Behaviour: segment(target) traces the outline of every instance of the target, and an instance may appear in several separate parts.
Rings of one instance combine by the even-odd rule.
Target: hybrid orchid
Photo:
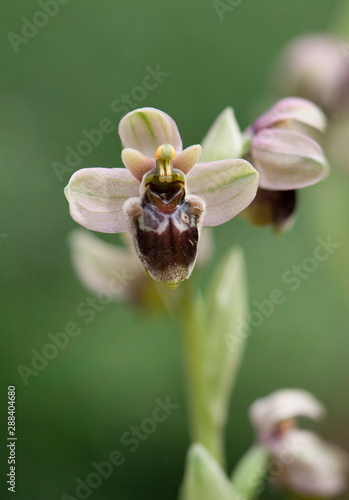
[[[250,408],[250,420],[256,431],[258,442],[269,451],[271,459],[270,471],[275,470],[274,479],[278,484],[305,498],[326,498],[336,496],[344,491],[347,485],[348,463],[348,457],[341,449],[324,441],[314,433],[310,431],[298,429],[296,423],[296,417],[307,417],[313,419],[320,419],[325,413],[324,407],[308,392],[297,389],[286,389],[277,391],[266,397],[256,400]]]
[[[201,227],[221,225],[231,219],[247,207],[254,198],[258,185],[258,174],[248,161],[234,158],[206,163],[197,163],[201,153],[201,146],[197,145],[182,149],[182,142],[177,126],[171,117],[162,111],[152,108],[142,108],[128,113],[119,123],[119,133],[123,146],[122,161],[126,168],[90,168],[82,169],[73,174],[65,191],[69,204],[72,218],[87,229],[107,233],[130,232],[135,250],[146,271],[154,280],[163,282],[175,288],[182,280],[189,278],[196,260]]]
[[[326,123],[325,115],[316,105],[304,99],[298,98],[287,98],[279,101],[242,134],[238,130],[232,109],[228,108],[218,117],[203,142],[205,156],[207,148],[210,159],[220,151],[224,151],[225,158],[235,155],[240,155],[249,160],[259,173],[259,187],[256,197],[249,207],[243,213],[244,217],[256,225],[263,225],[271,223],[278,229],[283,229],[290,223],[296,204],[296,190],[316,183],[323,179],[328,174],[328,165],[324,154],[318,143],[310,136],[311,130],[324,131]],[[218,130],[224,139],[224,144],[219,143]],[[227,144],[227,136],[230,143],[230,150]],[[210,144],[213,137],[215,144]]]

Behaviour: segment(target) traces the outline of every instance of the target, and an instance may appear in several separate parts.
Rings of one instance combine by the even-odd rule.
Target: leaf
[[[208,388],[208,393],[211,415],[217,425],[222,427],[226,424],[229,400],[242,357],[246,336],[248,336],[247,325],[245,320],[247,313],[247,294],[244,259],[242,249],[234,248],[228,254],[214,277],[209,297],[207,301],[208,307],[208,335],[206,345],[206,362],[205,366]]]
[[[238,500],[235,489],[224,472],[216,461],[202,445],[195,443],[189,448],[187,457],[184,481],[181,489],[180,500]]]
[[[241,496],[246,500],[254,500],[263,488],[263,479],[267,471],[268,458],[269,456],[268,451],[263,447],[259,445],[253,445],[246,453],[239,462],[232,474],[231,478],[235,488],[236,488]]]

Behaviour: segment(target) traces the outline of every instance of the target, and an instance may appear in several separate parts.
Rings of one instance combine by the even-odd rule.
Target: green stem
[[[224,465],[223,427],[217,424],[212,417],[212,413],[209,407],[209,403],[207,381],[207,375],[205,371],[206,340],[205,321],[205,316],[203,308],[195,296],[190,281],[182,284],[183,297],[181,307],[182,331],[182,340],[184,355],[187,399],[189,418],[191,440],[202,444],[221,465]]]

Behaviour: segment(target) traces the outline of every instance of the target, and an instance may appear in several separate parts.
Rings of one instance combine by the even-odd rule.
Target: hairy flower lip
[[[189,278],[196,262],[198,245],[205,206],[198,196],[184,196],[184,190],[182,198],[170,211],[161,209],[145,196],[142,200],[138,198],[131,198],[125,203],[124,210],[129,220],[130,230],[137,255],[148,273],[156,281],[161,281],[171,288],[175,288],[185,279]]]

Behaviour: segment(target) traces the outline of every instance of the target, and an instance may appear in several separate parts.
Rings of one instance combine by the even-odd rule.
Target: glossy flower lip
[[[258,185],[258,173],[247,160],[237,158],[203,163],[197,163],[202,150],[200,145],[195,145],[183,150],[182,143],[176,124],[169,115],[153,108],[142,108],[128,113],[119,123],[119,134],[123,143],[122,160],[126,168],[93,168],[83,169],[73,174],[65,191],[69,204],[72,218],[87,229],[108,233],[130,232],[133,237],[134,247],[140,260],[151,277],[172,286],[177,286],[184,279],[189,277],[194,265],[202,226],[215,226],[228,221],[249,205],[255,196]]]

